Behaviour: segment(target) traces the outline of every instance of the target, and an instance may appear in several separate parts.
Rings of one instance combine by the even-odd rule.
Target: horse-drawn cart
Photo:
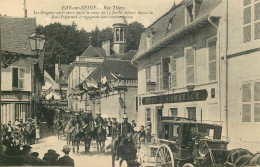
[[[222,134],[222,128],[220,123],[212,123],[198,122],[182,118],[172,117],[162,117],[159,126],[159,139],[156,139],[156,144],[150,146],[150,159],[153,159],[155,164],[152,166],[174,167],[178,167],[211,166],[221,166],[225,163],[230,152],[227,148],[228,141],[222,139],[221,132]]]

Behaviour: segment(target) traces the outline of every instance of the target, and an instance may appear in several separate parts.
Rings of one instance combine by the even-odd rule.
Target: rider
[[[124,114],[123,118],[123,122],[120,124],[118,126],[119,135],[117,140],[115,142],[115,149],[116,155],[115,159],[117,160],[119,159],[118,154],[118,149],[119,147],[123,147],[127,140],[131,140],[132,136],[132,135],[134,131],[131,125],[128,121],[128,117],[127,114]]]
[[[98,116],[95,118],[96,126],[97,128],[100,124],[103,128],[104,123],[105,124],[104,120],[101,116],[101,114],[99,111],[96,115]]]

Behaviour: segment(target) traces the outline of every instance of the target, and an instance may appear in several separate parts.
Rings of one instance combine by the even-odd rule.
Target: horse
[[[80,123],[76,123],[75,128],[72,133],[71,136],[72,143],[73,149],[73,153],[75,153],[75,144],[77,147],[77,153],[79,153],[79,146],[80,142],[84,135],[83,131],[80,129]]]
[[[92,122],[89,122],[84,129],[85,130],[84,137],[85,151],[86,153],[89,152],[90,148],[91,141],[93,136],[94,130],[94,126]]]
[[[127,161],[126,162],[129,167],[132,166],[138,166],[137,162],[135,161],[136,157],[137,150],[131,134],[130,134],[125,137],[120,137],[119,140],[112,140],[112,145],[111,149],[112,155],[112,167],[116,166],[115,165],[115,160],[116,154],[118,155],[120,159],[119,163],[120,167],[121,167],[123,161]],[[119,153],[116,153],[116,149],[117,151]]]
[[[104,151],[106,136],[106,132],[104,128],[103,128],[101,124],[97,126],[96,129],[96,134],[95,132],[96,136],[96,141],[98,152],[104,152],[105,150]]]
[[[63,129],[64,133],[65,135],[66,133],[67,139],[67,144],[70,145],[71,139],[71,135],[75,128],[72,123],[73,122],[73,118],[72,117],[70,118],[69,119],[64,126],[64,131]]]

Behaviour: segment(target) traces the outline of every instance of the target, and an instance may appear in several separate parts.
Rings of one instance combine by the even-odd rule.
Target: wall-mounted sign
[[[29,96],[27,92],[14,92],[16,93],[10,92],[2,92],[1,98],[4,100],[17,101],[27,101],[29,100]]]
[[[186,92],[173,94],[165,95],[156,96],[144,97],[142,99],[142,103],[143,105],[154,104],[171,103],[187,102],[198,101],[205,101],[207,98],[208,94],[206,89],[202,89],[204,90],[199,90]]]

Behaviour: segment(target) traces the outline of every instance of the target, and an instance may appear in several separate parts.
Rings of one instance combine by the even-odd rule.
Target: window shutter
[[[216,41],[212,41],[214,42],[209,43],[209,80],[211,81],[216,80]]]
[[[242,122],[251,122],[251,104],[243,104],[242,107]]]
[[[195,79],[194,70],[194,50],[192,49],[187,49],[186,52],[186,78],[187,84],[194,84]]]
[[[260,103],[255,103],[254,106],[254,122],[260,122]]]
[[[254,85],[254,101],[260,101],[260,82],[255,82]]]
[[[244,6],[246,6],[250,4],[251,4],[251,0],[244,0]]]
[[[247,24],[249,24],[251,21],[251,7],[248,7],[244,9],[244,25]]]
[[[12,73],[13,71],[12,82],[12,87],[17,88],[18,88],[18,68],[13,68],[13,69]]]
[[[254,9],[255,13],[255,19],[254,17],[255,21],[256,21],[260,19],[260,2],[258,3],[256,3],[255,6],[255,11]]]
[[[161,74],[160,75],[161,71],[161,65],[159,62],[156,66],[156,90],[160,90],[160,86]]]
[[[168,90],[169,88],[169,68],[170,58],[164,58],[162,59],[163,71],[163,79],[162,77],[163,81],[163,88],[164,90]]]
[[[251,102],[251,83],[245,83],[247,84],[243,84],[242,87],[242,102]]]
[[[177,71],[176,67],[177,69],[176,64],[176,59],[173,57],[171,57],[171,86],[172,88],[177,87],[177,74],[176,69]]]

